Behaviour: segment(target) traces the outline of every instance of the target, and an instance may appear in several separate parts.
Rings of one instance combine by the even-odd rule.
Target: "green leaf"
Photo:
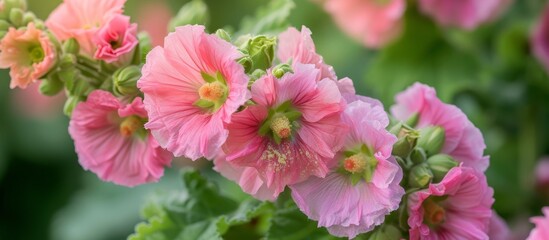
[[[256,13],[253,17],[245,17],[241,23],[240,30],[238,35],[250,34],[254,35],[263,34],[270,34],[275,35],[280,32],[284,31],[288,26],[288,20],[291,11],[295,5],[292,0],[273,0],[266,6],[259,8]]]
[[[253,219],[263,214],[269,214],[272,208],[271,204],[267,202],[261,202],[252,199],[244,201],[240,205],[230,198],[220,195],[219,190],[215,185],[205,179],[195,170],[185,170],[183,173],[183,188],[180,192],[176,192],[165,196],[158,196],[152,199],[144,208],[142,214],[147,221],[137,225],[135,229],[135,233],[128,237],[128,240],[169,240],[176,239],[180,240],[191,239],[220,239],[234,227],[248,223]]]

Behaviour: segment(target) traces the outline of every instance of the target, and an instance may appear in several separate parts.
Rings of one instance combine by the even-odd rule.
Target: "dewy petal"
[[[120,118],[119,111],[131,112],[127,108],[110,93],[100,90],[96,90],[89,95],[87,101],[78,104],[73,113],[69,126],[69,132],[75,143],[76,151],[79,157],[79,161],[83,168],[94,172],[101,180],[113,182],[120,185],[131,186],[157,181],[163,174],[164,166],[169,165],[172,155],[160,147],[154,138],[148,134],[144,139],[135,136],[129,137],[123,136],[119,131]],[[143,108],[142,104],[139,99],[130,105],[142,105],[130,107],[132,109]]]
[[[225,142],[228,133],[223,124],[231,122],[231,115],[251,97],[247,88],[248,78],[242,66],[235,61],[241,56],[237,49],[229,43],[213,35],[205,34],[203,26],[189,26],[179,27],[166,38],[164,47],[157,47],[147,55],[147,62],[143,68],[143,76],[138,82],[138,86],[145,95],[145,105],[149,115],[149,121],[146,125],[161,145],[178,156],[184,156],[195,160],[201,157],[212,159],[219,153],[221,145]],[[216,74],[220,72],[228,86],[228,95],[226,100],[218,110],[212,113],[206,112],[193,104],[199,99],[198,90],[205,82],[201,73]]]

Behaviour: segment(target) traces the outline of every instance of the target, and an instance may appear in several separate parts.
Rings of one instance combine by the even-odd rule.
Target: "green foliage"
[[[285,30],[289,26],[288,19],[290,15],[291,11],[295,5],[292,0],[272,0],[267,6],[259,8],[256,13],[254,17],[247,17],[243,19],[240,28],[239,35],[250,34],[254,35],[263,34],[276,34]]]

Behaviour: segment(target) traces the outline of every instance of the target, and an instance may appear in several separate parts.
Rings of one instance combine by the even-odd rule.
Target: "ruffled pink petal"
[[[542,210],[544,216],[538,217],[533,217],[529,220],[534,224],[535,224],[535,228],[531,231],[527,239],[525,240],[545,240],[549,234],[549,207],[543,207]]]
[[[118,62],[121,65],[126,65],[132,60],[135,47],[138,45],[137,32],[137,24],[130,24],[130,17],[119,14],[116,14],[100,29],[94,37],[94,43],[98,46],[94,56],[96,59],[100,59],[110,63]],[[118,46],[115,48],[111,45],[114,41]]]

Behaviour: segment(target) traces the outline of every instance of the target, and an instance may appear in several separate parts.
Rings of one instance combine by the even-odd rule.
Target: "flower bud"
[[[418,188],[423,188],[427,186],[431,181],[433,178],[433,174],[428,165],[426,164],[421,164],[413,167],[410,171],[408,182],[411,187]]]
[[[56,73],[52,73],[54,74],[51,74],[45,79],[41,81],[39,89],[40,93],[47,96],[53,96],[57,94],[63,89],[64,85],[62,81],[61,81]]]
[[[23,19],[23,25],[25,26],[32,22],[34,22],[36,19],[36,15],[35,17],[34,13],[30,12],[26,12],[25,14],[24,12]]]
[[[4,20],[0,20],[0,31],[6,31],[11,27],[10,23]]]
[[[64,114],[70,117],[74,109],[77,105],[80,102],[84,100],[82,97],[74,96],[68,96],[63,109]]]
[[[419,120],[419,115],[420,114],[416,113],[414,114],[406,120],[405,124],[411,127],[415,127],[417,124]]]
[[[288,64],[280,64],[278,65],[272,69],[272,73],[275,77],[280,79],[281,78],[288,72],[293,73],[293,71],[292,67]]]
[[[252,82],[252,83],[256,80],[260,78],[266,74],[266,71],[265,71],[261,69],[257,69],[251,74],[250,75],[250,82]]]
[[[72,78],[68,79],[66,79],[65,84],[70,96],[87,96],[87,94],[93,90],[93,88],[85,77],[82,76],[73,71]],[[65,80],[64,79],[60,77],[62,76],[60,71],[59,75],[61,80]]]
[[[5,20],[9,19],[9,15],[10,15],[12,9],[19,9],[24,12],[27,8],[27,4],[25,0],[3,0],[3,7],[0,11],[0,19],[5,19]]]
[[[444,144],[445,140],[445,130],[441,127],[437,126],[435,127],[430,127],[424,128],[420,130],[420,137],[418,140],[418,146],[424,149],[428,156],[436,154],[440,152]]]
[[[241,58],[236,61],[243,66],[246,73],[250,72],[252,70],[253,64],[253,63],[250,57],[249,56],[245,56]]]
[[[71,38],[67,40],[66,40],[63,45],[63,49],[64,53],[73,54],[75,55],[79,53],[80,50],[79,49],[80,47],[78,43],[75,38]],[[72,59],[71,60],[72,62]]]
[[[231,38],[229,34],[223,29],[218,29],[215,34],[220,38],[223,39],[228,42],[231,42]]]
[[[139,45],[139,50],[141,62],[145,62],[147,54],[152,50],[152,42],[150,36],[147,32],[139,32],[137,36],[138,37]]]
[[[402,235],[399,229],[396,227],[392,225],[388,224],[384,224],[373,232],[373,234],[367,239],[370,240],[398,240],[402,239]]]
[[[424,162],[427,158],[427,156],[425,152],[422,148],[418,147],[416,147],[412,152],[410,155],[410,160],[415,164],[420,164]]]
[[[9,16],[9,20],[14,26],[19,27],[23,26],[23,20],[24,14],[23,10],[18,8],[13,8],[15,9],[11,9]]]
[[[120,96],[133,95],[138,95],[139,91],[136,85],[138,80],[141,76],[141,71],[140,67],[136,66],[129,66],[119,70],[114,73],[113,78],[113,91],[116,95]]]
[[[188,3],[187,3],[182,7],[174,18],[170,21],[169,26],[169,30],[170,32],[174,31],[176,27],[191,24],[197,24],[206,25],[209,20],[209,16],[208,9],[207,5],[201,0],[194,0]]]
[[[271,67],[274,57],[274,47],[276,44],[276,37],[269,37],[261,35],[252,38],[247,41],[241,48],[246,51],[247,51],[252,61],[252,69],[261,69],[265,70]]]
[[[402,128],[399,134],[396,134],[399,138],[393,147],[392,155],[398,156],[404,159],[406,159],[410,154],[415,147],[419,136],[419,134],[416,130],[410,129]]]
[[[427,163],[433,174],[433,182],[440,182],[448,172],[451,169],[458,166],[458,162],[456,161],[451,157],[445,154],[436,154],[438,155],[431,156],[427,161]]]

